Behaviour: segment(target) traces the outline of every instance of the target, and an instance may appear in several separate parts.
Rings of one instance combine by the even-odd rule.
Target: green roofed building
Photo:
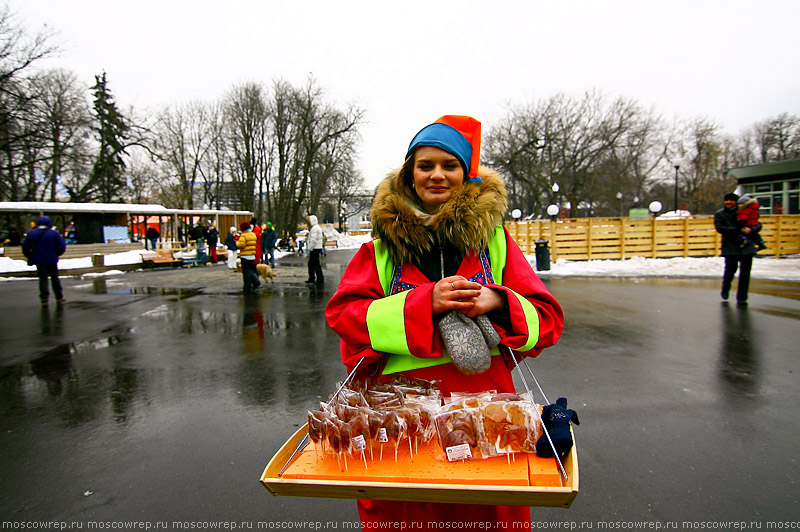
[[[737,168],[728,170],[729,174],[737,179],[738,186],[736,191],[740,194],[746,194],[757,199],[762,214],[800,214],[800,206],[798,199],[800,192],[800,158]]]

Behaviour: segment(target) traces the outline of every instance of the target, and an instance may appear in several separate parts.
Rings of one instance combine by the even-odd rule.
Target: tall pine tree
[[[93,168],[91,178],[85,187],[83,197],[79,200],[98,199],[103,202],[110,202],[121,199],[121,192],[126,185],[124,171],[126,167],[123,157],[130,127],[126,119],[118,110],[116,104],[107,84],[106,73],[95,77],[96,83],[92,88],[94,97],[93,108],[96,120],[96,128],[99,144],[99,152]]]

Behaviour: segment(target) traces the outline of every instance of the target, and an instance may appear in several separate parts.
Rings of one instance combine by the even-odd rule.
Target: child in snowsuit
[[[754,228],[749,234],[741,233],[737,236],[740,247],[744,246],[748,238],[756,245],[758,250],[766,249],[764,242],[758,231],[754,229],[759,223],[759,205],[756,199],[746,195],[742,195],[739,199],[737,203],[738,210],[737,215],[737,222],[740,228],[747,227]]]

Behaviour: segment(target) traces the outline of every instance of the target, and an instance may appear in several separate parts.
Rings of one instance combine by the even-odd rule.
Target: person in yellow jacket
[[[237,247],[239,250],[239,256],[241,261],[243,281],[243,291],[245,295],[253,293],[261,284],[259,280],[255,262],[258,237],[253,232],[249,222],[241,222],[240,226],[241,234],[237,242]]]

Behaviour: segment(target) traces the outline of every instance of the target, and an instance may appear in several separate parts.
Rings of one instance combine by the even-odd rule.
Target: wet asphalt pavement
[[[276,279],[253,298],[241,296],[241,276],[220,266],[134,272],[106,278],[63,278],[67,305],[40,310],[35,280],[0,281],[0,522],[117,523],[134,520],[163,524],[223,522],[285,527],[309,521],[332,527],[358,520],[354,501],[274,497],[257,482],[270,457],[345,374],[338,357],[338,337],[326,326],[323,311],[353,251],[333,251],[324,259],[325,287],[305,285],[305,259],[288,257],[279,262]],[[593,530],[603,526],[640,530],[650,526],[686,528],[685,522],[721,530],[734,530],[733,520],[749,526],[800,522],[798,452],[800,441],[799,363],[800,284],[754,281],[747,310],[720,304],[717,281],[702,280],[565,278],[545,281],[565,309],[567,324],[561,342],[530,363],[551,401],[565,395],[582,421],[575,429],[580,461],[580,492],[571,510],[533,508],[533,519],[551,529]]]

